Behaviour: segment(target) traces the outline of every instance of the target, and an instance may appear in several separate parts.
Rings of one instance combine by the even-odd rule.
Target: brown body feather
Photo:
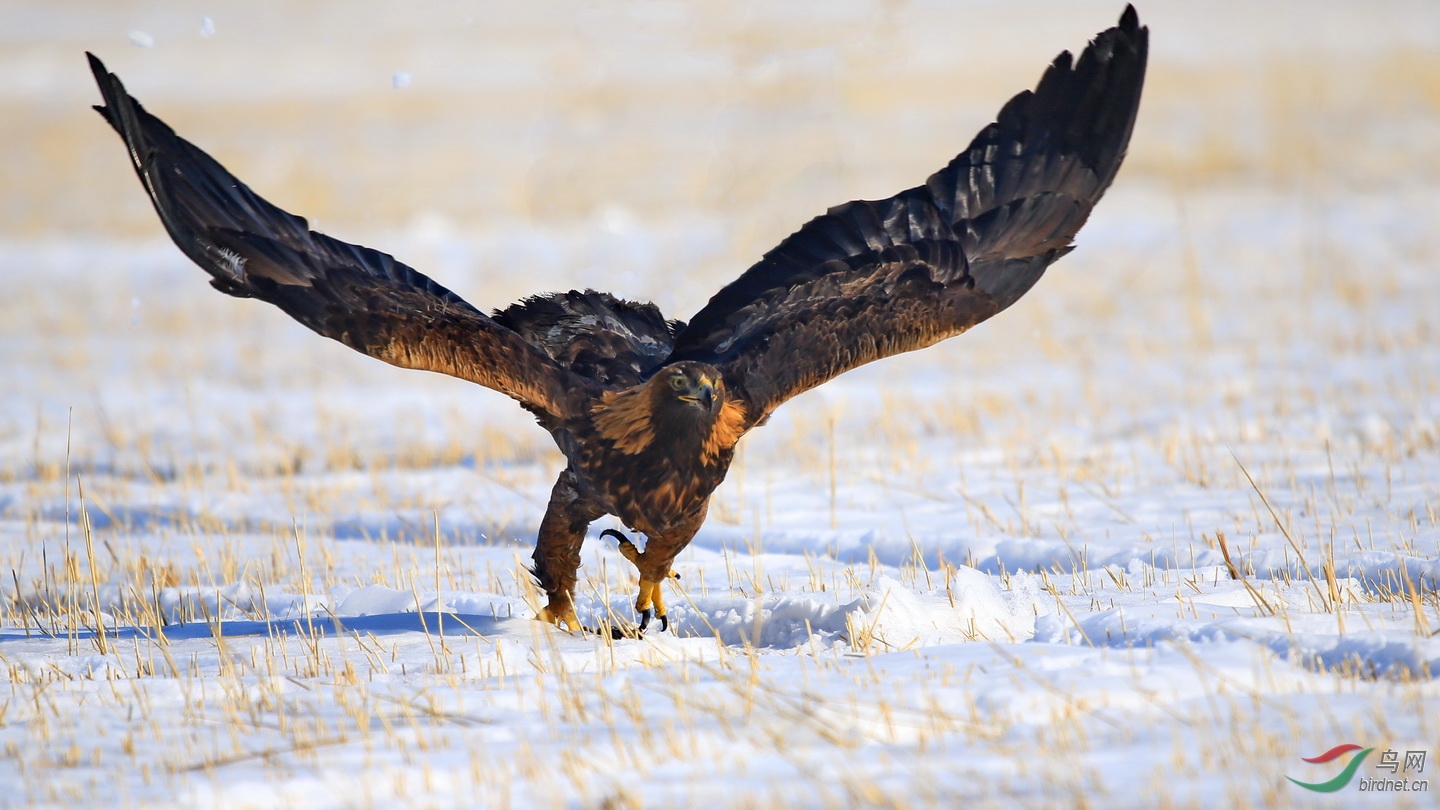
[[[1099,34],[1078,58],[1062,52],[1034,90],[1018,93],[950,164],[920,185],[886,200],[848,202],[807,223],[714,297],[687,325],[665,319],[653,304],[630,302],[590,290],[537,296],[487,316],[445,288],[386,254],[310,231],[306,221],[268,203],[127,95],[119,79],[89,57],[106,104],[96,108],[125,140],[135,168],[171,238],[227,294],[269,301],[314,331],[391,364],[457,376],[506,393],[534,413],[567,457],[540,527],[533,567],[556,618],[570,617],[581,543],[591,522],[608,513],[648,536],[645,551],[634,556],[643,579],[658,583],[704,521],[710,495],[724,479],[739,440],[784,401],[859,365],[955,336],[1013,304],[1062,255],[1121,166],[1137,113],[1148,51],[1148,32],[1128,7],[1117,26]]]
[[[592,438],[581,448],[577,461],[582,477],[590,483],[597,498],[629,527],[647,535],[652,546],[658,536],[669,536],[696,511],[703,509],[711,493],[725,478],[736,444],[744,432],[744,405],[734,400],[716,400],[708,407],[688,404],[678,398],[670,380],[719,380],[719,371],[701,364],[687,363],[630,389],[602,394],[591,410]]]
[[[598,438],[610,444],[620,454],[634,455],[642,452],[652,444],[655,438],[649,389],[645,386],[636,386],[625,390],[604,392],[591,409],[592,419]]]
[[[746,408],[742,402],[737,400],[726,400],[721,406],[714,422],[701,444],[701,461],[711,464],[719,463],[723,459],[727,468],[735,446],[751,425]]]

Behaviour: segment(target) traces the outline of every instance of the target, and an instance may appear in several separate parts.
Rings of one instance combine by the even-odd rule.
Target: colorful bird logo
[[[1305,762],[1317,764],[1329,762],[1338,758],[1347,753],[1358,750],[1359,754],[1353,757],[1340,773],[1328,781],[1317,783],[1306,783],[1287,776],[1288,780],[1299,786],[1315,792],[1329,793],[1337,791],[1348,785],[1362,762],[1374,749],[1369,747],[1361,750],[1361,746],[1354,744],[1342,744],[1312,758],[1302,758]]]

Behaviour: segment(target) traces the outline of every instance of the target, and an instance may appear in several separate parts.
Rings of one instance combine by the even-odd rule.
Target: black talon
[[[669,623],[668,619],[668,615],[660,615],[660,624],[661,632],[667,632]]]
[[[622,544],[631,542],[627,537],[620,532],[612,528],[607,528],[600,533],[600,537],[603,539],[612,536]]]
[[[606,634],[606,630],[604,628],[608,627],[608,633],[613,640],[620,640],[630,638],[640,638],[639,634],[628,632],[615,624],[603,624],[595,628],[585,627],[581,628],[584,633],[589,633],[598,636],[602,636]]]
[[[650,607],[640,611],[641,619],[638,626],[638,633],[641,634],[646,630],[652,618],[653,611]],[[663,615],[661,618],[662,627],[667,621]]]

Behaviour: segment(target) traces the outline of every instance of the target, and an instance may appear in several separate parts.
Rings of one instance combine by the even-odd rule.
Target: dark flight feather
[[[95,56],[88,57],[106,104],[95,108],[125,140],[135,168],[171,238],[186,255],[212,276],[212,286],[232,296],[257,298],[272,303],[315,332],[397,366],[434,371],[466,379],[508,394],[546,421],[570,417],[583,410],[585,398],[598,386],[562,367],[520,335],[489,318],[449,290],[383,252],[340,241],[310,230],[306,219],[287,213],[261,198],[210,157],[145,110]]]
[[[1076,61],[1066,51],[1054,60],[1035,89],[1015,95],[959,156],[923,184],[885,200],[848,202],[809,222],[710,300],[678,337],[669,362],[692,360],[716,364],[751,406],[751,418],[759,423],[781,402],[863,363],[930,345],[961,332],[1009,306],[1031,288],[1052,262],[1069,252],[1072,239],[1119,170],[1134,125],[1148,54],[1148,29],[1141,27],[1133,8],[1128,6],[1118,26],[1101,33]]]

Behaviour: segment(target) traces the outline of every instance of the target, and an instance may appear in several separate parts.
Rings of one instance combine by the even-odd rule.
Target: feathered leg
[[[573,595],[580,563],[580,550],[589,524],[605,513],[595,502],[581,496],[576,476],[567,468],[557,479],[545,514],[540,527],[533,559],[532,572],[548,597],[548,603],[538,618],[575,630],[582,629],[573,610]]]

